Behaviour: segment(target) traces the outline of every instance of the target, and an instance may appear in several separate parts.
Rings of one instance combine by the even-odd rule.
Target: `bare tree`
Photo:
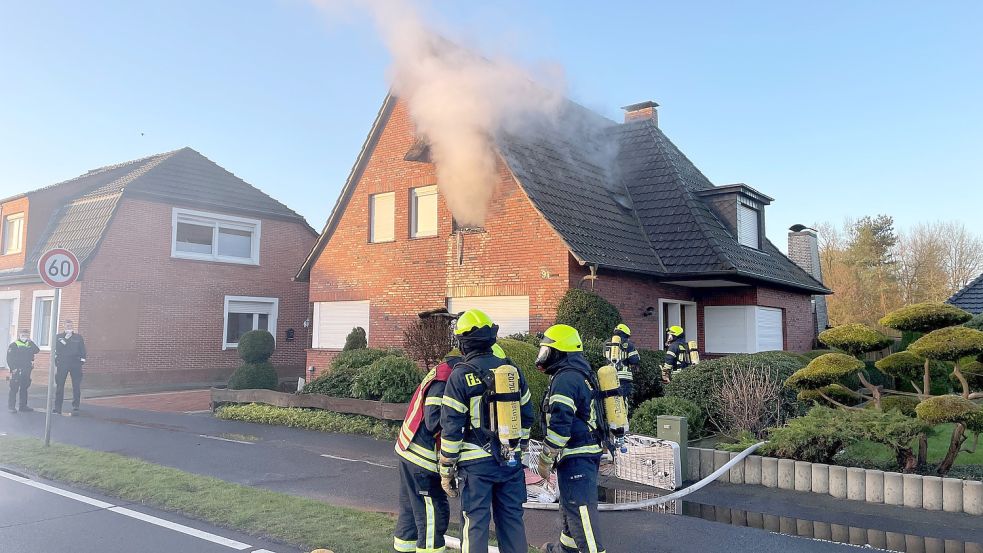
[[[437,365],[452,348],[450,328],[446,319],[439,317],[426,317],[418,320],[404,331],[404,347],[408,356],[424,365],[429,369]]]
[[[948,276],[948,282],[950,293],[954,293],[966,285],[983,271],[983,240],[978,236],[971,233],[962,222],[949,221],[937,222],[938,233],[943,239],[944,248],[941,253]]]
[[[722,420],[713,421],[716,426],[735,436],[743,432],[748,432],[757,437],[761,437],[765,429],[781,421],[781,383],[767,370],[757,370],[750,364],[725,370],[717,389],[717,396],[719,400],[719,415]]]
[[[946,247],[944,239],[940,233],[937,225],[918,224],[904,232],[900,233],[895,256],[898,261],[897,272],[899,289],[904,305],[922,302],[940,302],[948,298],[952,293],[942,253]]]

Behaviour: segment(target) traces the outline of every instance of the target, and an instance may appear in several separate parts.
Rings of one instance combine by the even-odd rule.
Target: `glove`
[[[661,368],[662,378],[663,383],[669,384],[671,377],[673,373],[672,368],[668,364],[664,364]]]
[[[458,497],[459,493],[457,479],[457,460],[447,458],[441,455],[439,461],[439,473],[441,482],[441,486],[446,493],[448,497],[454,498]]]
[[[547,479],[549,478],[556,460],[559,450],[553,448],[548,445],[544,444],[543,448],[538,457],[538,461],[536,469],[537,474],[543,479]]]

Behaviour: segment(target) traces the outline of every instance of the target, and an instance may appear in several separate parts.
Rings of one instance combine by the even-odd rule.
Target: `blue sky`
[[[744,182],[777,199],[767,210],[768,235],[783,249],[788,225],[882,213],[893,215],[901,228],[922,221],[956,219],[983,235],[983,43],[981,2],[584,2],[504,0],[484,8],[468,2],[433,1],[424,8],[429,18],[444,34],[494,55],[506,54],[528,64],[563,67],[569,96],[613,119],[621,119],[620,105],[651,99],[659,101],[661,127],[716,184]],[[366,18],[355,13],[325,16],[303,1],[37,1],[0,3],[0,196],[4,197],[78,175],[91,168],[189,145],[306,216],[315,228],[323,226],[387,89],[388,54]]]

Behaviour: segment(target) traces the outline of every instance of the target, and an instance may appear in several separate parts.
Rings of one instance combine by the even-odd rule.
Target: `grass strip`
[[[217,411],[216,417],[222,419],[292,427],[325,432],[366,435],[377,439],[395,441],[398,431],[398,425],[392,422],[378,420],[368,416],[343,414],[324,410],[300,408],[286,408],[260,404],[226,405]]]
[[[339,553],[391,552],[394,519],[389,515],[330,505],[314,500],[245,486],[182,471],[115,454],[56,444],[47,449],[37,439],[0,436],[0,463],[18,467],[51,479],[96,490],[110,496],[184,514],[210,523],[312,549],[320,547]]]

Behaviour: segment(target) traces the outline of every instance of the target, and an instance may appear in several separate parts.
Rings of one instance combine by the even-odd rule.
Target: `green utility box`
[[[686,417],[662,415],[657,417],[658,428],[656,437],[660,439],[677,443],[679,445],[680,463],[679,471],[685,481],[688,471],[687,456],[688,450],[688,426]]]

